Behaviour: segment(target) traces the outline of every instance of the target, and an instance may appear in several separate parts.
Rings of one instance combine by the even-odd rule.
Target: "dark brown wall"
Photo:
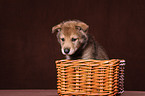
[[[0,0],[0,57],[0,89],[7,89],[14,88],[12,89],[21,88],[56,88],[56,77],[55,60],[64,58],[61,54],[59,46],[55,34],[51,34],[51,27],[55,25],[64,20],[74,19],[78,19],[83,21],[87,23],[90,27],[89,32],[94,35],[99,42],[104,46],[108,53],[111,58],[124,58],[127,62],[126,66],[125,75],[125,90],[145,90],[145,65],[144,61],[145,57],[145,9],[145,0]]]

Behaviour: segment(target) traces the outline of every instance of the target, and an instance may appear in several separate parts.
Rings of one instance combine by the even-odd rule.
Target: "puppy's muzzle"
[[[68,54],[70,51],[70,49],[69,48],[65,48],[64,51],[64,53]]]

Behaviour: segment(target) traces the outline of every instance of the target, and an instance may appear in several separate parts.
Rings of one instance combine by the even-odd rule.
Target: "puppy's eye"
[[[73,42],[77,40],[77,38],[72,38],[72,40]]]
[[[61,38],[61,41],[65,41],[65,39],[63,38]]]

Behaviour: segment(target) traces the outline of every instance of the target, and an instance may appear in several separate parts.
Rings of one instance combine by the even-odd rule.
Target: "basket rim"
[[[93,59],[77,59],[73,60],[67,59],[59,59],[54,61],[56,62],[54,63],[63,62],[67,62],[65,61],[72,62],[83,62],[81,63],[86,62],[99,62],[103,61],[105,63],[106,60],[106,63],[110,61],[119,61],[123,63],[124,61],[125,63],[125,59],[105,59],[107,60],[103,59],[105,60]]]

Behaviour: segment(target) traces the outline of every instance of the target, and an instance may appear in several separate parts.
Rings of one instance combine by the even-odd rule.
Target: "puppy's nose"
[[[64,51],[67,55],[70,51],[70,49],[69,48],[65,48]]]

